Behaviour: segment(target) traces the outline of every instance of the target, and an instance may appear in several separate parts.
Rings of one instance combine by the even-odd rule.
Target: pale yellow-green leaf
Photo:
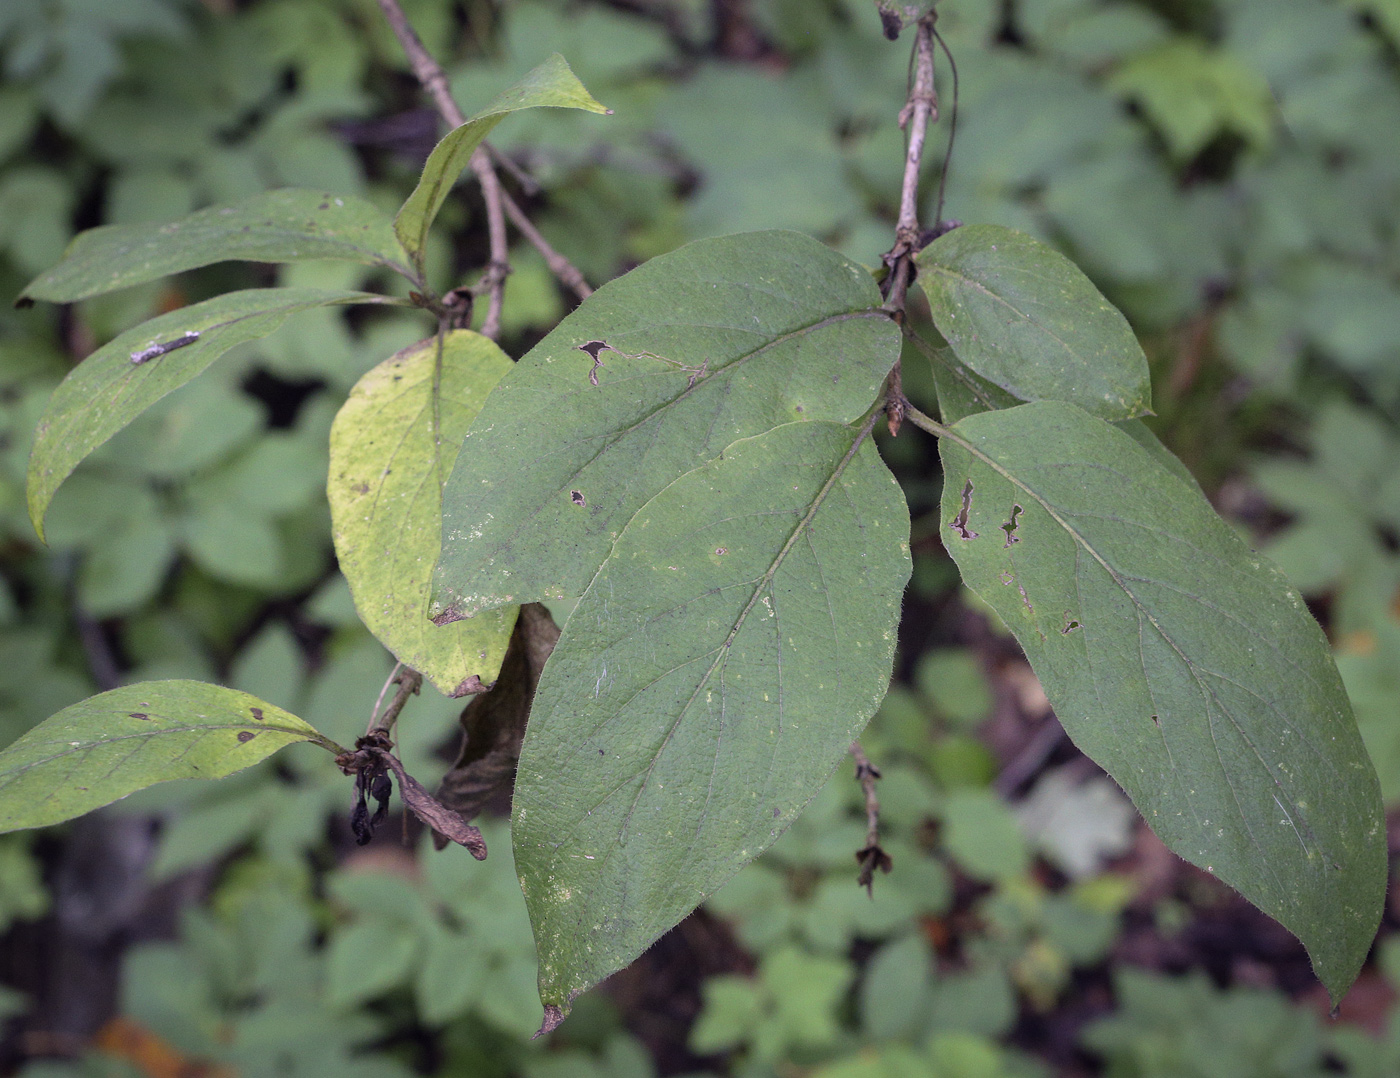
[[[445,694],[459,695],[472,675],[489,685],[499,670],[518,608],[511,606],[438,628],[427,617],[429,586],[440,548],[441,484],[451,470],[464,435],[494,385],[513,364],[491,340],[468,331],[453,331],[442,337],[440,357],[437,337],[417,343],[373,368],[355,386],[332,427],[329,494],[337,556],[363,621],[398,659],[422,673]]]
[[[253,765],[288,744],[309,740],[337,753],[344,750],[297,717],[246,693],[202,682],[177,680],[128,685],[87,699],[62,710],[0,752],[0,832],[46,826],[77,817],[155,783],[183,778],[220,778]]]

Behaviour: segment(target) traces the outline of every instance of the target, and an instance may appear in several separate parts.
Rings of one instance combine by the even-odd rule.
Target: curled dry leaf
[[[463,710],[460,719],[464,734],[458,759],[445,776],[438,790],[438,799],[470,821],[494,795],[512,785],[529,712],[542,669],[561,633],[542,604],[530,603],[522,606],[497,680],[491,690],[474,697]],[[447,843],[441,835],[434,837],[439,849]]]
[[[410,775],[393,755],[381,749],[370,749],[377,758],[393,770],[399,782],[400,794],[406,806],[435,833],[463,846],[479,861],[487,857],[487,848],[480,831],[471,825],[459,814],[441,803]]]

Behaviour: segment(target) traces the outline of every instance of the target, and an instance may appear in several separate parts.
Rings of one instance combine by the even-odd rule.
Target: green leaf
[[[1064,403],[1044,402],[969,417],[956,424],[940,442],[946,472],[943,538],[969,586],[995,609],[1025,650],[1067,733],[1116,779],[1169,848],[1232,886],[1301,939],[1334,1001],[1354,979],[1374,936],[1386,884],[1385,832],[1378,787],[1324,636],[1282,574],[1245,547],[1200,494],[1126,434]]]
[[[441,487],[453,464],[464,434],[495,384],[514,364],[490,339],[463,329],[443,337],[440,357],[437,337],[417,343],[370,370],[355,386],[332,427],[329,496],[337,557],[365,624],[399,660],[422,673],[447,696],[466,694],[472,674],[488,685],[496,679],[517,613],[514,607],[491,611],[477,618],[438,628],[427,616],[432,570],[440,551]]]
[[[286,189],[267,192],[234,204],[207,208],[174,222],[112,225],[86,230],[72,241],[59,264],[30,282],[19,299],[70,302],[225,260],[292,262],[317,259],[338,259],[386,267],[417,281],[387,216],[366,200],[302,189]]]
[[[941,416],[944,423],[951,424],[969,415],[985,411],[1015,407],[1021,402],[990,382],[969,370],[959,362],[948,346],[929,350]],[[1129,435],[1177,476],[1193,486],[1197,486],[1195,478],[1176,456],[1164,446],[1142,419],[1115,420],[1114,425]]]
[[[950,424],[970,415],[985,411],[1014,407],[1022,402],[994,384],[974,373],[958,360],[951,348],[946,346],[928,349],[941,417],[944,423]]]
[[[184,778],[220,778],[253,765],[286,745],[309,740],[339,754],[343,750],[297,717],[243,692],[195,681],[161,681],[121,687],[74,704],[41,723],[0,753],[0,831],[47,826],[74,818],[155,783]]]
[[[513,848],[540,955],[540,995],[557,1019],[578,993],[629,962],[780,835],[832,771],[884,696],[890,672],[900,600],[910,570],[907,511],[901,493],[870,442],[846,425],[795,422],[731,446],[718,458],[677,479],[633,516],[571,616],[540,681],[523,747],[514,795]]]
[[[88,454],[113,436],[147,408],[206,369],[216,359],[238,344],[270,335],[292,314],[322,306],[358,303],[394,303],[384,297],[356,291],[295,288],[236,291],[162,315],[116,337],[77,366],[56,389],[37,428],[29,462],[27,495],[30,518],[42,539],[44,517],[55,491]],[[163,346],[164,354],[150,354]]]
[[[899,1039],[914,1039],[928,1012],[930,989],[934,971],[929,946],[920,933],[913,933],[888,943],[875,952],[866,968],[859,995],[861,1022],[865,1035],[875,1042]]]
[[[1195,38],[1180,36],[1126,61],[1108,80],[1109,88],[1137,102],[1160,132],[1173,155],[1182,162],[1195,156],[1223,131],[1231,131],[1258,149],[1267,149],[1272,142],[1277,108],[1268,82],[1260,72],[1247,65],[1234,53],[1210,47]]]
[[[952,230],[929,245],[918,255],[919,279],[928,297],[935,325],[964,365],[1022,401],[1066,400],[1103,419],[1122,419],[1150,413],[1150,381],[1146,358],[1126,320],[1075,265],[1053,249],[1018,231],[995,225],[968,225]]]
[[[574,108],[601,114],[612,114],[610,110],[595,100],[575,76],[562,56],[554,54],[474,116],[444,137],[431,153],[416,187],[399,211],[394,222],[394,231],[421,271],[428,232],[438,212],[472,155],[493,129],[511,112],[538,107]]]
[[[946,850],[970,877],[991,882],[1006,882],[1022,874],[1029,868],[1030,855],[1013,814],[993,791],[982,789],[959,789],[951,793],[942,811],[943,840]]]
[[[638,508],[681,474],[715,457],[730,443],[794,421],[855,422],[869,407],[900,350],[900,332],[881,309],[879,292],[867,271],[816,241],[797,233],[764,232],[700,241],[654,259],[599,289],[502,378],[468,433],[444,493],[443,541],[432,610],[435,620],[445,621],[501,605],[579,595],[620,532]]]
[[[347,1008],[383,994],[408,980],[413,972],[422,947],[420,932],[413,926],[389,919],[370,918],[354,924],[336,934],[328,949],[326,968],[326,1006],[336,1009]]]

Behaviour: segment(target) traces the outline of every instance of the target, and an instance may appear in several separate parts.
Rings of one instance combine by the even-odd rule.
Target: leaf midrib
[[[797,523],[765,572],[754,585],[748,601],[735,619],[734,624],[717,650],[710,666],[699,680],[695,689],[678,712],[642,777],[642,781],[622,823],[619,845],[625,844],[631,818],[648,784],[651,774],[669,742],[701,692],[727,658],[730,648],[754,607],[769,586],[799,538],[808,533],[811,522],[869,435],[882,412],[877,407],[853,436],[852,444],[814,497],[802,519]]]
[[[34,767],[55,762],[69,756],[85,755],[127,741],[135,740],[145,742],[170,735],[195,734],[233,730],[255,732],[273,731],[295,736],[307,740],[315,740],[316,732],[310,729],[301,730],[282,725],[272,725],[265,719],[245,722],[159,728],[105,737],[100,740],[74,746],[68,745],[62,752],[0,771],[0,783],[21,775]],[[5,751],[29,748],[17,743]],[[36,742],[40,746],[46,742]]]

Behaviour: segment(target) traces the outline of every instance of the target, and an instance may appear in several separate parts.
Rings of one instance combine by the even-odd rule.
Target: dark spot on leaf
[[[1155,726],[1160,727],[1160,722],[1159,718],[1157,714],[1150,715],[1151,720]]]
[[[586,505],[586,500],[581,491],[573,490],[570,495],[571,501],[577,506],[581,507]]]
[[[727,548],[721,547],[716,549],[715,554],[719,556],[727,555],[728,551]]]
[[[246,743],[252,740],[257,735],[251,731],[240,731],[237,735],[237,740],[241,743]]]
[[[264,713],[262,709],[257,707],[251,707],[250,712],[253,718],[257,721],[264,721]]]
[[[1073,618],[1068,610],[1065,614],[1065,625],[1062,631],[1062,635],[1068,635],[1081,627],[1081,622]]]
[[[1018,518],[1023,511],[1023,507],[1018,504],[1013,504],[1010,518],[999,527],[1006,533],[1006,541],[1003,549],[1010,547],[1014,544],[1020,542],[1020,537],[1015,534],[1018,527]]]
[[[974,488],[970,478],[966,482],[961,494],[961,509],[949,525],[965,540],[976,539],[980,534],[968,528],[968,519],[972,495]]]
[[[605,755],[605,750],[599,747],[598,751],[599,755]]]
[[[593,340],[578,346],[579,350],[583,351],[593,359],[593,365],[589,373],[589,381],[595,387],[599,385],[597,371],[603,365],[600,356],[602,351],[611,348],[606,342],[599,340]]]
[[[325,210],[329,208],[329,203],[325,202],[319,204],[318,209]]]
[[[142,720],[149,720],[149,714],[137,712],[129,713],[129,717]]]

